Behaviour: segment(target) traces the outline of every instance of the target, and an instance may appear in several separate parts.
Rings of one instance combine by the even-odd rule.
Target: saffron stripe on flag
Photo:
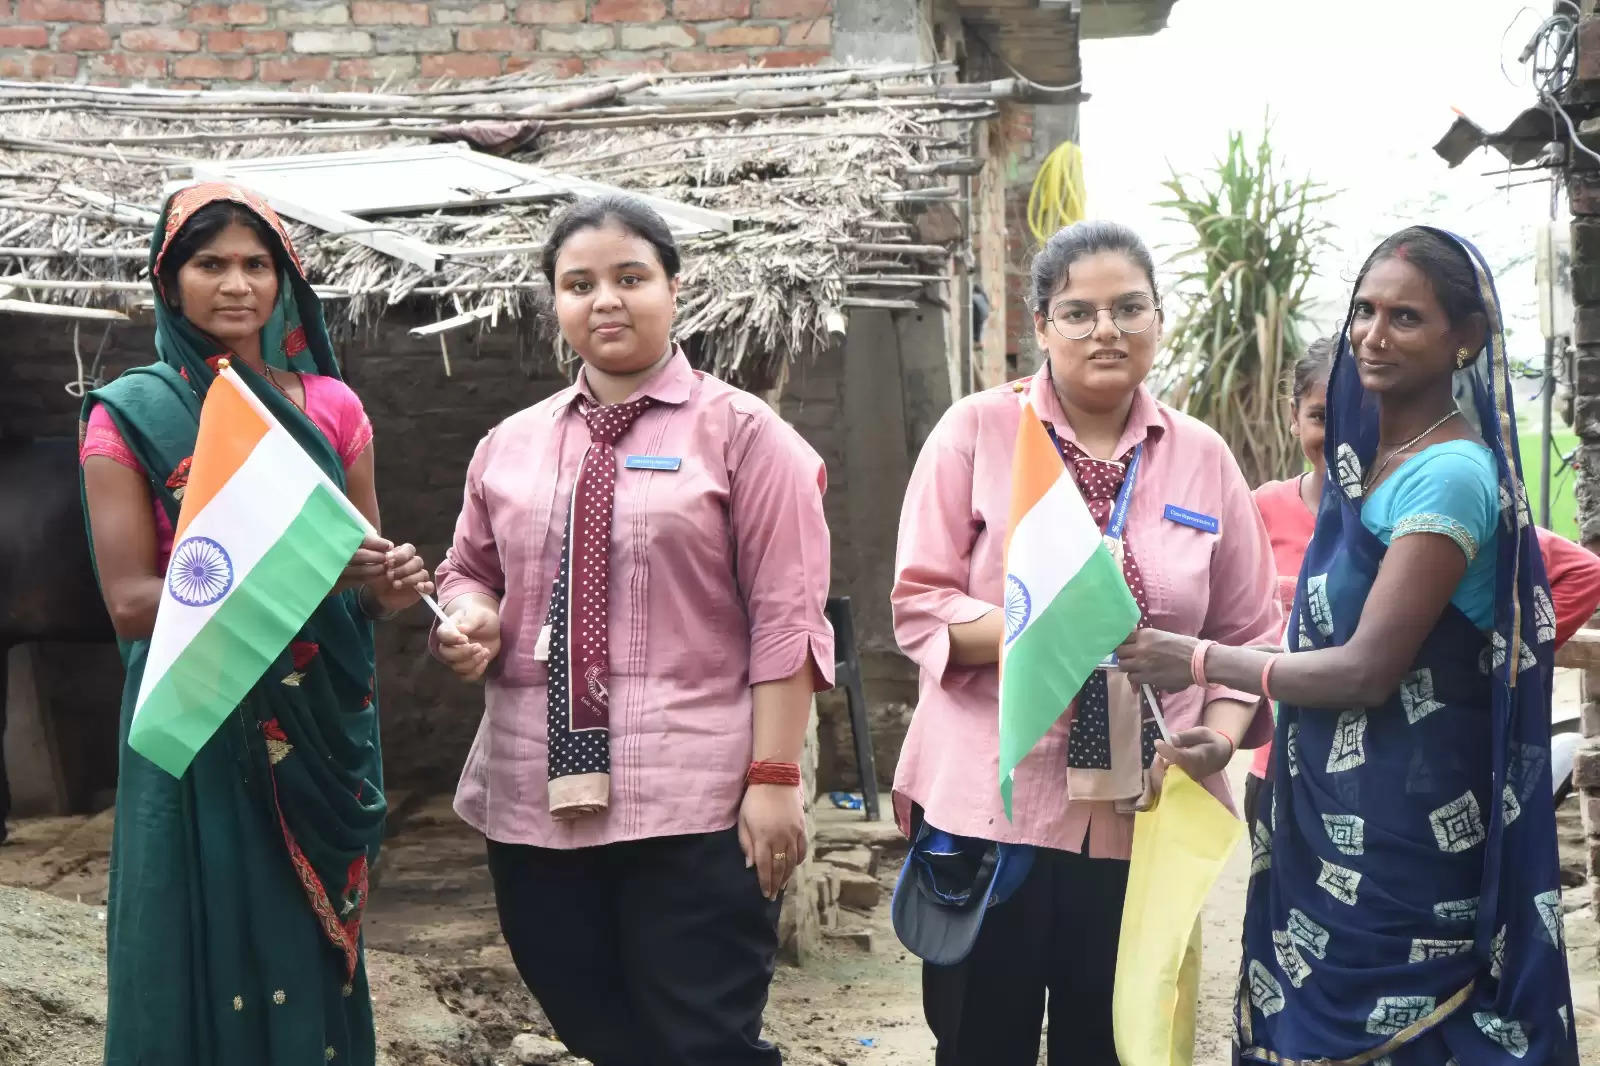
[[[183,539],[188,526],[247,460],[251,453],[270,430],[270,424],[238,390],[248,387],[225,372],[208,392],[193,454],[193,459],[174,535],[175,544]]]
[[[331,589],[366,534],[330,485],[314,486],[295,518],[182,650],[143,699],[130,726],[129,746],[174,776],[181,776],[197,753],[262,676]]]

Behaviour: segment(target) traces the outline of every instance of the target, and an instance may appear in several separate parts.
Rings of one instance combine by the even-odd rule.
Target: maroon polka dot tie
[[[1088,769],[1111,769],[1109,702],[1106,673],[1097,669],[1089,677],[1078,696],[1069,739],[1068,762],[1069,767]],[[1102,532],[1106,530],[1133,454],[1132,448],[1116,462],[1093,458],[1071,441],[1061,440],[1058,448],[1071,469],[1085,503]],[[1148,626],[1148,601],[1142,574],[1124,527],[1121,548],[1121,571],[1140,611],[1138,627]],[[1148,720],[1142,731],[1142,754],[1145,766],[1152,762],[1158,729]]]
[[[646,397],[628,403],[602,406],[582,399],[582,410],[592,441],[581,461],[568,510],[560,564],[552,592],[547,622],[550,628],[548,699],[548,770],[551,812],[569,817],[606,808],[609,788],[609,659],[608,616],[609,550],[618,468],[613,445],[654,401]]]

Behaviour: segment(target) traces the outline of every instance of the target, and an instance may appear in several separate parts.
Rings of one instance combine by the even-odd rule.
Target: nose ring
[[[1380,338],[1378,344],[1379,350],[1388,350],[1389,346],[1389,343],[1386,338]]]

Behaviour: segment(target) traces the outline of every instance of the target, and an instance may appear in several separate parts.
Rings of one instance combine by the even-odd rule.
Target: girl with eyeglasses
[[[920,698],[899,763],[894,796],[897,820],[914,841],[931,829],[967,848],[995,843],[1032,853],[1029,873],[1004,902],[987,909],[966,957],[950,965],[924,965],[924,1007],[941,1066],[1034,1066],[1047,1011],[1050,1063],[1115,1063],[1111,1015],[1112,989],[1135,811],[1151,799],[1158,735],[1149,709],[1115,670],[1098,670],[1015,774],[1013,820],[1005,818],[998,787],[997,662],[1004,631],[1004,565],[1014,444],[1020,419],[1039,413],[1097,522],[1115,540],[1124,575],[1140,609],[1140,624],[1241,646],[1278,640],[1282,626],[1270,545],[1240,468],[1216,432],[1155,400],[1145,385],[1161,337],[1162,314],[1149,251],[1132,231],[1115,223],[1091,221],[1065,228],[1051,238],[1032,263],[1031,291],[1036,339],[1047,358],[1031,377],[963,399],[948,410],[922,449],[904,503],[892,600],[898,643],[920,666]],[[1271,722],[1255,694],[1213,683],[1164,696],[1160,707],[1180,748],[1163,748],[1223,802],[1232,804],[1222,772],[1236,748],[1265,742]]]

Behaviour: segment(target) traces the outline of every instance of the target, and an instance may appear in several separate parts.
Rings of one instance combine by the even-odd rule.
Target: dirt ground
[[[576,1060],[543,1054],[520,1060],[511,1047],[518,1037],[545,1048],[549,1028],[518,980],[499,937],[481,840],[454,818],[447,795],[396,796],[394,824],[366,925],[383,1063],[389,1066],[510,1066],[522,1060],[578,1066]],[[12,842],[0,850],[0,1063],[18,1066],[92,1066],[100,1061],[99,1036],[104,1017],[104,897],[110,812],[90,818],[33,819],[14,824]],[[884,902],[869,912],[843,911],[843,928],[870,933],[870,951],[851,938],[832,938],[804,969],[782,968],[773,984],[767,1030],[792,1066],[908,1066],[932,1063],[932,1042],[921,1018],[918,965],[900,946],[890,928],[887,902],[899,861],[890,827],[861,824],[859,812],[820,811],[819,839],[864,838],[885,847],[879,872]],[[1204,974],[1196,1064],[1216,1066],[1228,1062],[1229,1014],[1249,858],[1241,847],[1216,887],[1205,912]],[[1584,1061],[1600,1063],[1600,931],[1582,882],[1583,838],[1575,800],[1559,811],[1568,894],[1568,940]]]

